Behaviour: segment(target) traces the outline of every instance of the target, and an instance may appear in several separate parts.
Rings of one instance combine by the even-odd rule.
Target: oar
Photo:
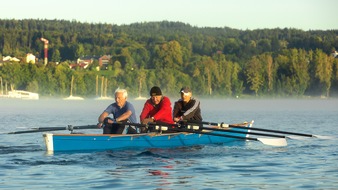
[[[33,128],[33,130],[20,131],[10,132],[6,134],[16,134],[29,133],[42,132],[49,131],[66,130],[73,131],[75,129],[98,129],[97,125],[91,125],[79,126],[75,126],[69,125],[66,127],[43,127]]]
[[[96,126],[98,125],[94,125],[76,126],[69,125],[66,127],[43,127],[31,128],[34,130],[18,131],[6,133],[1,133],[4,134],[17,134],[30,133],[41,132],[50,131],[67,130],[72,131],[75,129],[100,129]],[[118,122],[117,124],[128,125],[130,125],[138,127],[147,127],[149,126],[145,124],[133,123]]]
[[[285,131],[275,130],[260,128],[250,127],[249,129],[252,130],[268,132],[284,134],[294,135],[298,136],[309,137],[314,137],[322,139],[329,139],[333,137],[317,135],[292,132]],[[227,127],[234,128],[248,129],[249,128],[247,127],[240,126],[227,124],[223,123],[218,123],[202,121],[203,122],[198,122],[198,123],[210,125],[216,125],[225,128]],[[293,138],[295,137],[289,136],[285,136],[288,138]]]
[[[217,131],[229,133],[233,133],[246,134],[253,135],[264,136],[271,137],[282,138],[286,138],[286,136],[273,134],[262,133],[252,132],[246,131],[248,132],[243,131],[231,130],[215,128],[206,127],[198,126],[193,126],[194,129],[201,129]],[[247,129],[251,129],[252,128],[246,127],[243,128]],[[189,129],[190,124],[187,125],[188,129]]]
[[[5,134],[15,134],[30,133],[39,132],[52,131],[63,130],[67,130],[72,131],[76,129],[100,129],[96,126],[98,125],[94,125],[76,126],[69,125],[66,127],[42,127],[32,128],[33,130],[20,131],[10,132]],[[147,127],[147,128],[151,125],[159,125],[154,123],[148,124],[131,123],[123,122],[118,122],[115,124],[126,125],[130,125],[141,128],[142,127]]]
[[[221,134],[212,133],[199,131],[183,129],[173,128],[175,129],[168,129],[172,131],[183,132],[194,133],[199,134],[203,134],[207,135],[225,137],[230,138],[234,138],[248,140],[258,141],[266,145],[277,146],[287,146],[287,143],[285,138],[260,138],[246,137],[236,136]]]
[[[176,132],[186,132],[190,133],[203,134],[213,136],[217,136],[230,138],[234,138],[248,140],[259,141],[264,144],[266,145],[277,146],[287,146],[287,143],[285,138],[259,138],[247,137],[235,136],[231,135],[221,134],[206,132],[198,131],[191,129],[187,129],[179,128],[183,126],[179,124],[174,124],[162,123],[158,124],[154,123],[149,123],[145,125],[163,126],[167,126],[168,127],[164,129],[166,130]],[[144,126],[143,124],[139,124],[139,125],[143,125]],[[184,125],[183,125],[184,127],[186,126]]]

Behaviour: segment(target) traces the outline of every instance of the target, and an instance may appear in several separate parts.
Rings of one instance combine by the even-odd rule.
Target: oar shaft
[[[17,134],[32,133],[39,132],[52,131],[49,129],[37,129],[39,130],[34,130],[20,131],[6,133],[9,134]],[[61,129],[64,130],[65,130],[65,128]]]
[[[6,134],[16,134],[31,133],[40,132],[53,131],[64,130],[68,130],[73,131],[75,129],[93,129],[98,128],[97,125],[93,125],[79,126],[72,126],[70,125],[66,127],[43,127],[33,128],[33,130],[22,131],[10,132]]]
[[[88,125],[86,126],[72,126],[72,129],[98,129],[97,125]],[[68,126],[68,130],[71,130],[70,126]]]
[[[301,136],[310,137],[314,137],[314,135],[310,134],[306,134],[302,133],[292,132],[276,130],[266,129],[262,128],[258,128],[250,127],[251,130],[254,130],[268,132],[284,134],[296,135]],[[234,125],[229,125],[221,123],[217,123],[211,122],[201,121],[203,122],[198,122],[202,124],[213,125],[221,126],[221,127],[225,125],[228,127],[235,128],[242,128],[247,129],[247,127],[240,126]]]
[[[313,137],[313,135],[311,134],[306,134],[293,132],[283,131],[275,130],[260,128],[256,128],[250,127],[250,130],[255,130],[259,131],[270,132],[284,134],[296,135],[300,136]],[[229,127],[234,128],[238,128],[247,129],[247,127],[237,126],[229,125]]]
[[[218,131],[230,133],[235,133],[244,134],[255,135],[264,136],[273,137],[282,138],[286,138],[285,136],[272,134],[260,133],[252,132],[246,131],[248,132],[242,131],[229,130],[223,129],[212,128],[204,127],[200,127],[200,129],[204,129],[209,130]],[[245,129],[250,129],[252,128],[244,127],[242,128]]]
[[[66,130],[81,129],[94,129],[98,128],[97,125],[91,125],[79,126],[75,126],[69,125],[66,127],[43,127],[33,128],[36,130]]]
[[[39,131],[40,129],[40,131],[49,130],[68,130],[68,127],[36,127],[38,128],[33,128],[31,129]]]

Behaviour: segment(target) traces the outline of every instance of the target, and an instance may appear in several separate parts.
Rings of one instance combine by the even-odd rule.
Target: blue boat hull
[[[92,151],[115,150],[138,149],[161,148],[170,148],[186,146],[190,146],[212,144],[228,144],[237,141],[244,141],[247,134],[229,133],[225,133],[234,136],[242,137],[243,139],[232,138],[212,135],[191,133],[184,133],[169,133],[163,134],[149,133],[128,135],[104,134],[50,134],[52,133],[43,134],[47,149],[48,152],[84,151]],[[225,134],[224,132],[208,131],[212,134]],[[244,126],[250,127],[252,123],[249,123]],[[243,129],[241,131],[247,131],[249,130]]]

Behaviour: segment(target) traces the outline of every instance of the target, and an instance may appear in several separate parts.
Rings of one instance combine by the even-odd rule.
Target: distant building
[[[26,63],[30,63],[35,64],[36,58],[33,54],[29,53],[26,55]]]
[[[104,55],[102,56],[86,56],[78,58],[76,64],[71,64],[70,66],[72,69],[76,67],[80,67],[85,69],[91,64],[95,61],[93,60],[97,60],[100,68],[107,68],[111,59],[112,56],[110,55]]]
[[[73,69],[76,67],[80,67],[84,69],[86,69],[89,65],[93,63],[94,60],[98,60],[99,57],[98,56],[94,57],[96,56],[83,56],[85,57],[81,57],[77,59],[76,64],[72,64],[71,63],[70,68]]]
[[[93,62],[95,58],[96,57],[88,56],[84,56],[86,57],[82,57],[78,58],[76,63],[79,64],[85,64],[89,65],[89,64],[93,63]]]
[[[2,58],[4,59],[1,61],[6,62],[20,62],[20,59],[16,58],[17,57],[6,56]]]
[[[105,56],[101,56],[99,59],[99,64],[100,68],[107,68],[111,59],[112,56],[110,55],[103,55]]]

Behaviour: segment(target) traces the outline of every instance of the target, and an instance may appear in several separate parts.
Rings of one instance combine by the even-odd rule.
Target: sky
[[[325,30],[338,29],[338,0],[284,0],[280,1],[272,0],[94,0],[30,0],[5,0],[0,3],[0,19],[42,19],[75,20],[79,22],[117,24],[117,25],[146,22],[159,21],[168,21],[181,22],[198,27],[228,27],[236,29],[245,30],[281,28],[294,28],[304,30]]]

